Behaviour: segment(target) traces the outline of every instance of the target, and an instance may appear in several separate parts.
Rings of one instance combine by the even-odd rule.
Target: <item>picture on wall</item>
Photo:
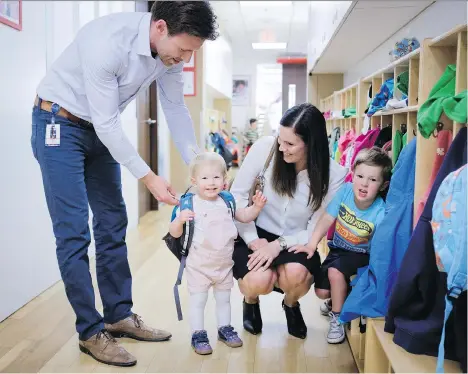
[[[0,0],[0,22],[18,30],[22,30],[22,0]]]
[[[196,96],[196,52],[193,52],[192,56],[189,62],[184,64],[183,68],[184,90],[184,96]]]
[[[232,105],[237,106],[246,106],[250,105],[250,92],[249,77],[245,76],[238,76],[233,78],[232,99]]]
[[[195,85],[195,72],[193,71],[186,71],[184,69],[183,73],[184,85],[183,91],[185,96],[196,96]]]

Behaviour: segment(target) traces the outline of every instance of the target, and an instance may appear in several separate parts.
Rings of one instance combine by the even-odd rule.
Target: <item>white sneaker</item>
[[[330,321],[330,325],[328,333],[327,338],[328,343],[333,344],[343,343],[345,336],[344,326],[339,322],[338,317],[340,317],[336,315],[332,312],[329,313]]]
[[[327,299],[320,307],[320,311],[322,315],[327,316],[329,316],[329,314],[332,310],[331,299]]]

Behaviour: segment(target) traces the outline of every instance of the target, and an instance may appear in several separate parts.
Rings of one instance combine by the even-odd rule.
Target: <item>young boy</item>
[[[348,293],[348,286],[352,275],[356,274],[358,269],[369,264],[370,243],[376,228],[382,220],[385,212],[385,204],[379,193],[385,190],[388,186],[392,168],[392,162],[386,153],[379,148],[375,147],[362,150],[356,157],[353,167],[353,176],[352,183],[345,183],[328,206],[324,214],[319,221],[307,246],[293,248],[289,251],[302,252],[307,252],[311,258],[320,241],[326,234],[329,228],[336,220],[334,238],[329,244],[330,251],[321,268],[321,273],[315,281],[315,290],[318,297],[325,300],[331,297],[320,309],[323,315],[330,315],[330,326],[327,337],[328,342],[332,344],[341,343],[345,338],[344,328],[339,321],[339,315]]]

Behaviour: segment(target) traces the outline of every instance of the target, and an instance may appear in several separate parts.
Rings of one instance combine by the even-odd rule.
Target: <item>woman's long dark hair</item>
[[[305,103],[293,107],[286,111],[280,122],[281,126],[292,128],[297,135],[304,141],[306,147],[307,169],[310,187],[308,206],[309,204],[315,212],[321,206],[322,202],[328,191],[329,186],[330,166],[330,160],[325,118],[319,110],[313,105],[309,103]],[[278,143],[275,155],[273,169],[273,188],[278,194],[293,197],[296,191],[297,185],[297,175],[295,164],[285,162]]]

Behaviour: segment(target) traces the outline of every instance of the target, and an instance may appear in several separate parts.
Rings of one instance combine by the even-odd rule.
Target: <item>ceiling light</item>
[[[292,5],[292,1],[239,1],[240,5],[246,7],[257,7],[262,6],[273,7],[286,6],[290,6]]]
[[[271,42],[273,43],[252,43],[252,48],[254,49],[261,50],[259,49],[265,50],[270,49],[268,50],[279,49],[286,49],[287,43],[283,42],[275,43]]]

